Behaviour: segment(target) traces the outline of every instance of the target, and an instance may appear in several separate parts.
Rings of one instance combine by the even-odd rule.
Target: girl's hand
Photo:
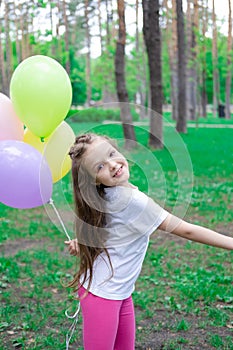
[[[77,239],[73,239],[73,240],[63,242],[68,246],[68,250],[70,254],[70,255],[75,256],[79,255],[79,248]]]

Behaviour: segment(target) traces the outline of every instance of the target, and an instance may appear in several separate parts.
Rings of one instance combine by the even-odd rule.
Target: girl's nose
[[[116,167],[116,162],[113,160],[109,160],[108,162],[110,169],[115,169]]]

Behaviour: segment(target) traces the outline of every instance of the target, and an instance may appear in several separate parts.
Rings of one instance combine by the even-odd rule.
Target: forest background
[[[29,56],[41,54],[55,58],[66,70],[70,77],[73,90],[73,107],[108,106],[116,101],[136,104],[144,108],[137,110],[142,120],[148,113],[147,109],[155,111],[162,115],[164,111],[170,111],[173,119],[177,121],[177,131],[186,133],[186,121],[207,116],[209,111],[215,116],[231,118],[232,88],[232,17],[231,0],[226,0],[222,6],[221,16],[216,13],[216,0],[196,0],[130,1],[94,0],[18,1],[0,0],[0,14],[0,88],[3,93],[9,94],[9,84],[13,71],[20,62]],[[151,125],[152,133],[155,137],[150,143],[154,148],[163,146],[155,138],[161,138],[161,119],[153,117],[156,125]],[[128,123],[132,120],[132,111],[125,110],[120,112],[122,121]],[[134,135],[126,130],[125,136],[134,139]]]
[[[220,1],[216,0],[149,0],[137,1],[90,0],[22,1],[0,0],[0,91],[7,95],[12,74],[21,61],[32,55],[46,55],[55,59],[65,68],[71,80],[73,91],[72,107],[66,119],[76,134],[89,130],[105,134],[118,139],[138,139],[138,146],[126,153],[131,161],[131,179],[134,184],[160,202],[170,211],[181,208],[191,222],[209,227],[232,237],[233,227],[232,193],[233,183],[232,173],[233,155],[232,130],[232,0],[221,1],[224,18],[217,11]],[[133,297],[135,305],[137,329],[135,350],[175,350],[206,349],[233,350],[232,329],[233,285],[232,252],[196,244],[156,232],[151,241]],[[0,349],[64,349],[66,345],[66,334],[72,322],[64,316],[67,309],[70,314],[75,311],[76,301],[72,292],[64,287],[64,282],[69,281],[76,268],[73,258],[64,247],[64,232],[55,219],[50,204],[22,211],[0,204],[0,294],[1,300]],[[73,236],[72,194],[70,173],[53,185],[53,199],[65,224]],[[82,327],[80,318],[69,348],[82,350]],[[98,42],[98,55],[96,52],[95,38]],[[107,118],[110,123],[103,123]]]

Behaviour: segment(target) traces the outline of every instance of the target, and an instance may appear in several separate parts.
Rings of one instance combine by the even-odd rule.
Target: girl
[[[113,141],[105,136],[101,136],[94,134],[84,134],[76,138],[75,143],[71,148],[73,187],[76,213],[76,228],[77,240],[66,242],[71,255],[79,255],[79,269],[70,285],[78,290],[83,318],[83,341],[85,350],[133,350],[135,346],[135,323],[133,302],[131,295],[134,289],[135,282],[140,272],[148,245],[150,235],[157,229],[163,230],[194,241],[226,249],[233,250],[233,239],[202,227],[188,223],[172,215],[158,205],[150,198],[139,190],[129,182],[129,169],[127,161],[117,149]]]

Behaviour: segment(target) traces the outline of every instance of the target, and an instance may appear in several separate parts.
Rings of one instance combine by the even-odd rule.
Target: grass
[[[137,326],[137,349],[200,349],[233,349],[232,334],[233,287],[232,252],[222,250],[197,244],[157,232],[152,237],[141,273],[133,296],[136,310]],[[1,205],[0,236],[1,249],[0,264],[1,319],[0,326],[0,349],[65,349],[65,335],[71,323],[64,315],[66,308],[71,313],[75,311],[76,304],[72,292],[64,287],[75,271],[74,258],[67,253],[63,243],[65,236],[60,226],[56,223],[49,205],[28,210],[18,210]],[[140,146],[126,155],[130,160],[132,182],[168,208],[172,213],[179,213],[185,218],[195,223],[202,224],[232,235],[232,221],[233,217],[232,204],[233,178],[232,172],[233,156],[232,129],[224,129],[190,128],[187,135],[177,135],[171,127],[164,127],[164,136],[165,148],[157,152],[146,148],[148,135],[147,128],[137,126],[136,131]],[[72,225],[67,214],[72,206],[70,173],[58,183],[54,184],[53,193],[54,202],[63,216],[63,220],[72,235]],[[97,123],[71,124],[75,132],[92,131],[107,134],[117,139],[121,146],[123,137],[121,125],[104,125]],[[70,349],[82,349],[81,340],[81,317],[76,334]]]

